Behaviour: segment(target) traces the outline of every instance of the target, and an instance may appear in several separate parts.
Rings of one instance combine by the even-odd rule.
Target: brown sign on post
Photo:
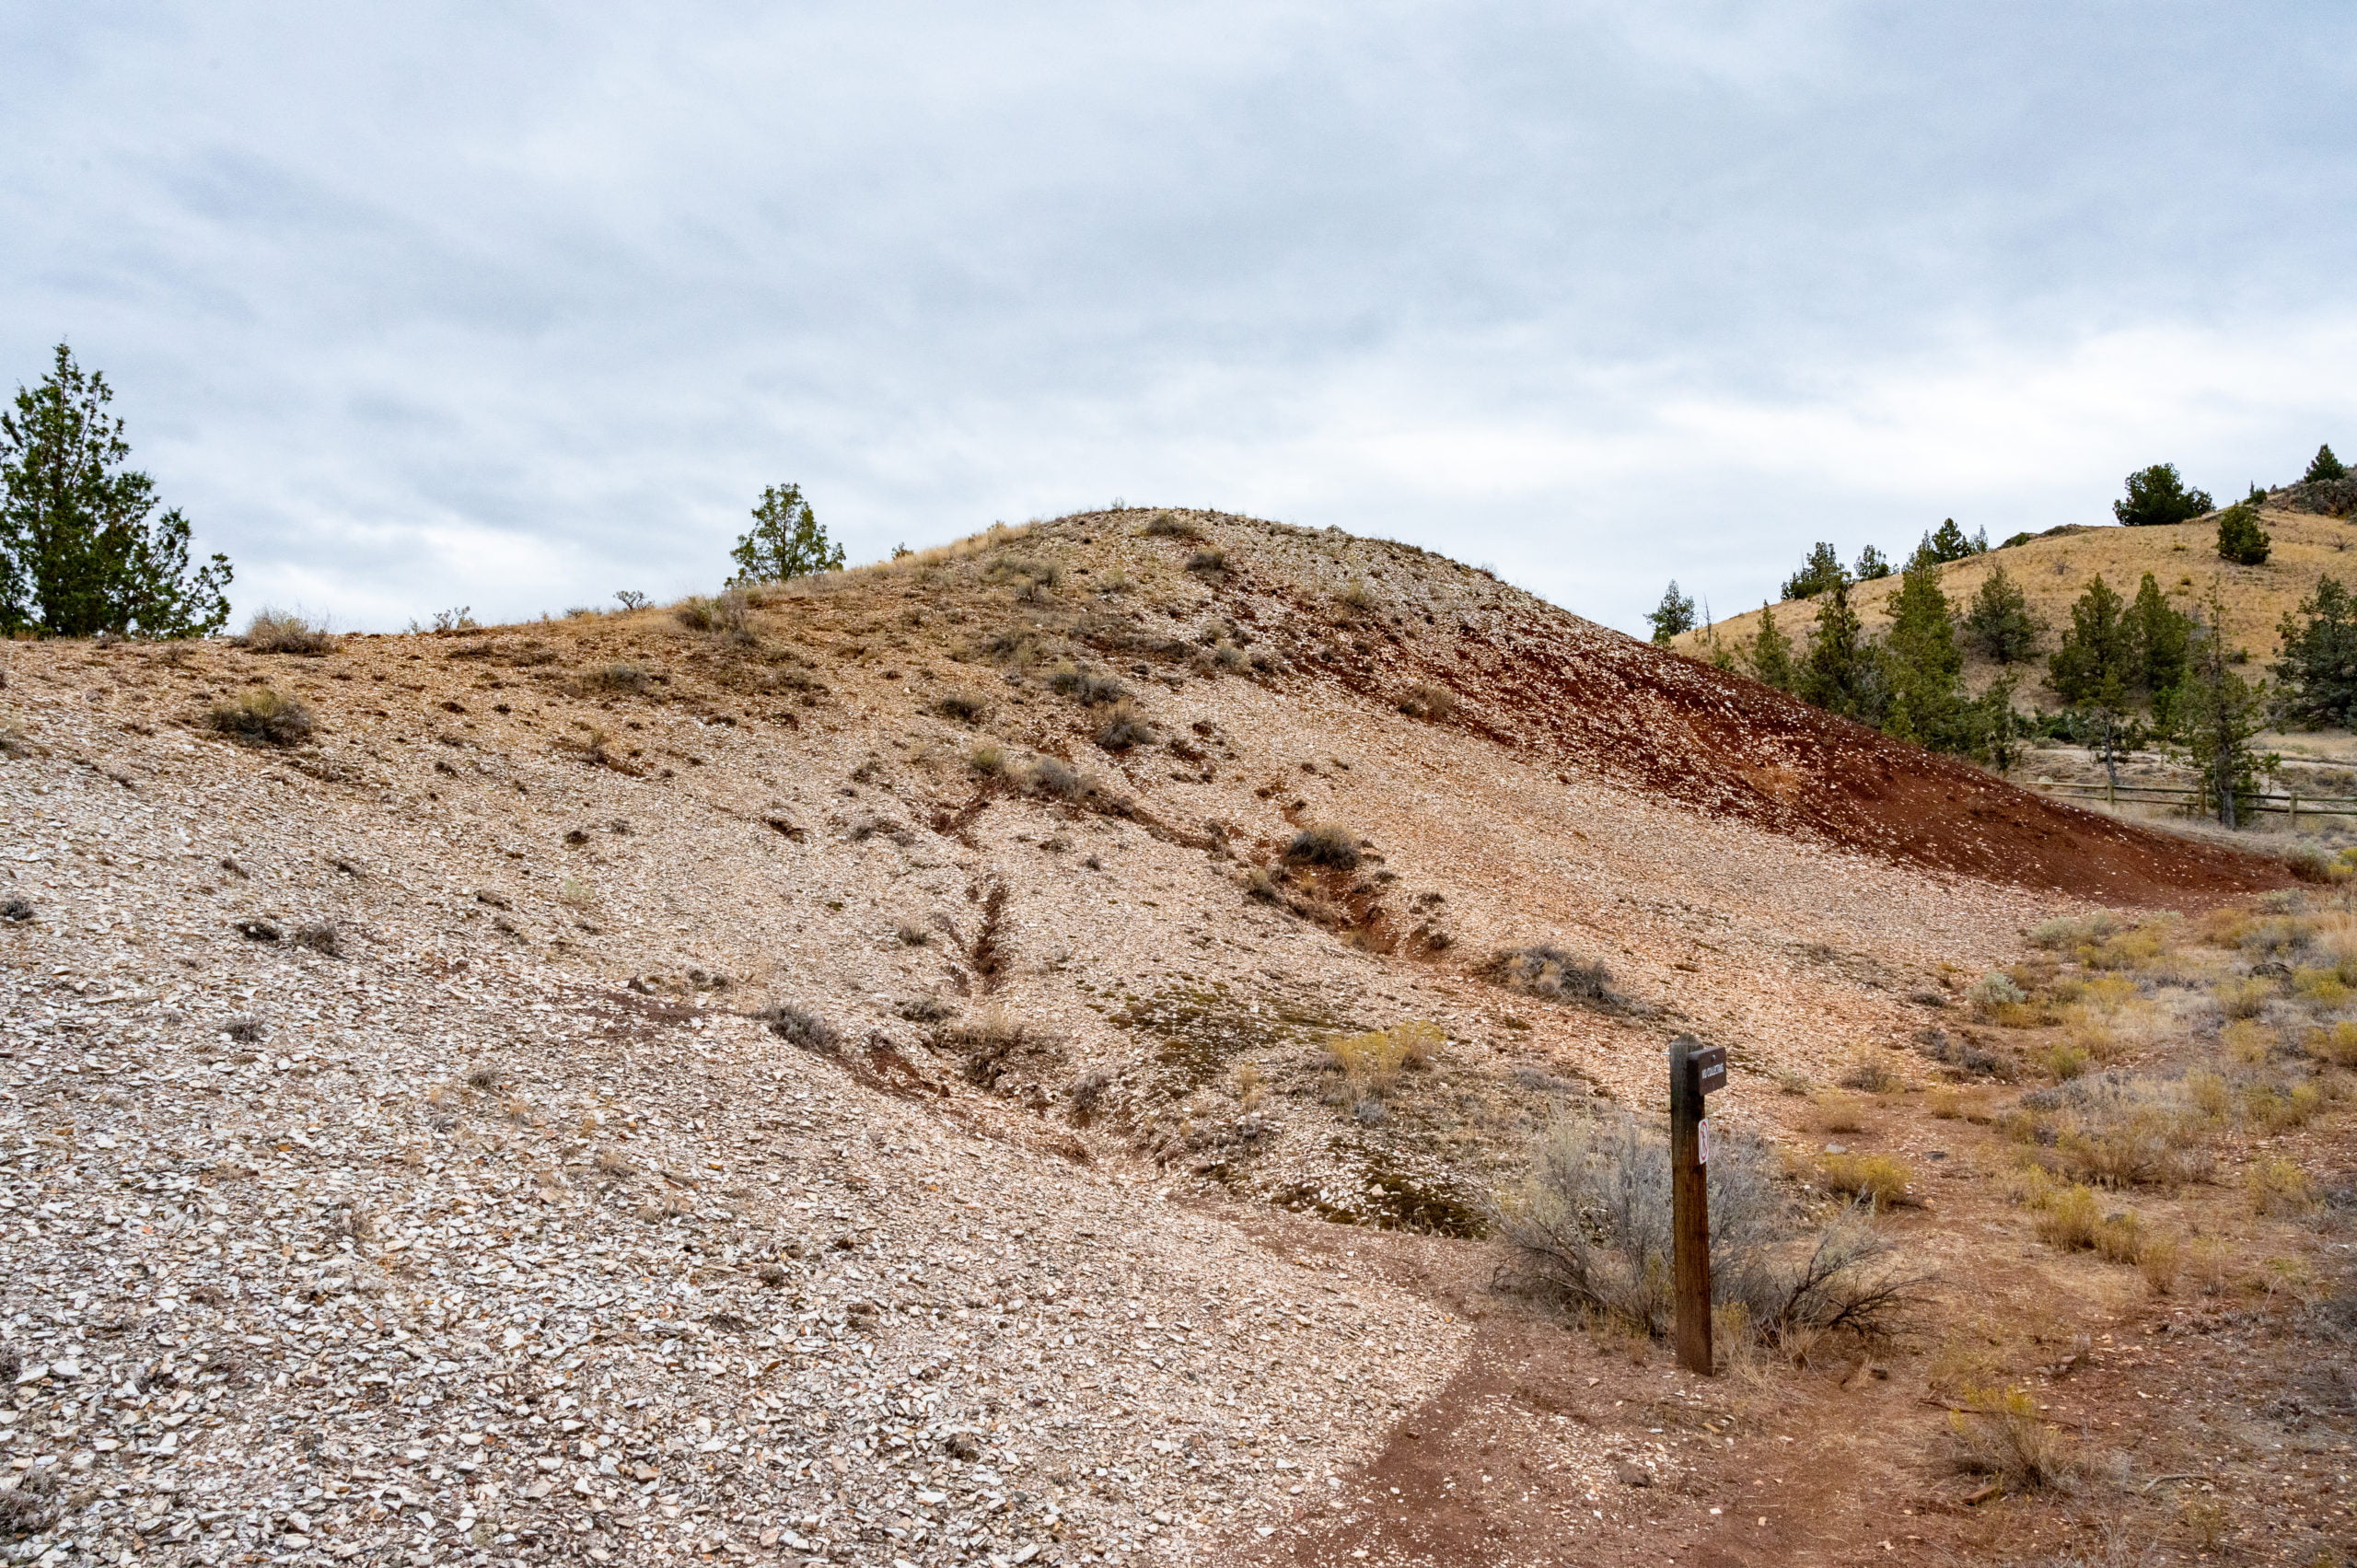
[[[1704,1095],[1725,1082],[1725,1052],[1723,1047],[1704,1047],[1689,1037],[1680,1036],[1668,1048],[1671,1086],[1670,1167],[1673,1188],[1673,1287],[1676,1344],[1679,1364],[1689,1372],[1709,1376],[1714,1369],[1711,1313],[1712,1295],[1706,1168],[1702,1145]]]

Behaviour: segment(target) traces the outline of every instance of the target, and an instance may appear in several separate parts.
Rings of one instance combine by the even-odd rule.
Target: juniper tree
[[[2266,563],[2270,552],[2271,538],[2258,524],[2257,507],[2244,501],[2227,508],[2221,514],[2217,527],[2215,546],[2219,557],[2230,563],[2242,565],[2258,565]]]
[[[1872,726],[1882,718],[1887,695],[1880,650],[1864,634],[1860,620],[1850,602],[1846,583],[1836,582],[1820,608],[1799,673],[1798,695],[1820,708]]]
[[[1938,528],[1925,535],[1919,551],[1927,550],[1933,561],[1940,563],[1958,561],[1987,551],[1985,530],[1978,541],[1966,536],[1951,517],[1944,520]]]
[[[742,537],[731,553],[739,569],[733,582],[778,581],[842,568],[845,552],[830,541],[796,484],[765,487],[761,503],[751,512],[756,526]]]
[[[1927,563],[1908,569],[1893,602],[1893,623],[1883,644],[1890,697],[1889,728],[1895,735],[1938,749],[1956,749],[1962,656],[1956,645],[1954,610],[1937,581],[1936,568]]]
[[[2072,627],[2049,661],[2049,683],[2063,702],[2099,726],[2103,762],[2111,784],[2117,785],[2116,735],[2118,722],[2126,712],[2133,674],[2133,643],[2120,597],[2097,575],[2072,608]]]
[[[1671,579],[1658,606],[1645,616],[1654,628],[1651,640],[1656,645],[1666,645],[1678,635],[1693,630],[1697,623],[1695,604],[1690,596],[1681,595],[1676,579]]]
[[[1978,587],[1962,623],[1968,642],[1999,665],[2009,665],[2027,659],[2035,653],[2039,629],[2028,608],[2026,595],[2001,566],[1996,566]]]
[[[2278,627],[2283,656],[2270,668],[2278,683],[2278,702],[2283,715],[2295,722],[2322,726],[2357,727],[2357,602],[2335,577],[2321,576],[2313,594],[2300,604],[2297,613],[2285,612]]]
[[[191,570],[191,525],[176,507],[156,515],[157,489],[148,474],[124,467],[130,453],[122,421],[106,412],[112,395],[101,373],[83,371],[64,343],[59,343],[49,373],[34,389],[19,387],[11,411],[0,412],[0,635],[29,631],[44,635],[84,637],[105,632],[178,639],[218,631],[230,613],[225,592],[233,570],[222,553]]]
[[[1848,581],[1833,544],[1821,540],[1814,545],[1802,568],[1783,584],[1781,596],[1787,601],[1812,598]]]
[[[2127,477],[2125,498],[2112,503],[2116,519],[2124,526],[2160,526],[2185,522],[2212,510],[2212,502],[2207,492],[2187,488],[2174,464],[2154,464]]]
[[[2123,616],[2128,644],[2130,685],[2157,705],[2165,704],[2185,676],[2194,627],[2192,618],[2168,603],[2153,573],[2143,574],[2137,596]]]
[[[1749,660],[1755,678],[1772,688],[1788,692],[1794,689],[1797,677],[1789,639],[1778,628],[1771,608],[1763,604],[1759,627],[1749,649]]]
[[[1889,561],[1876,546],[1869,544],[1862,549],[1854,569],[1854,579],[1861,582],[1878,580],[1887,577],[1892,574],[1893,568]]]
[[[2337,481],[2347,477],[2349,470],[2333,453],[2328,444],[2321,446],[2303,476],[2303,483]]]
[[[2247,743],[2263,726],[2269,698],[2264,686],[2246,680],[2233,668],[2241,657],[2239,650],[2230,652],[2229,632],[2222,591],[2213,581],[2195,644],[2185,690],[2181,729],[2190,759],[2202,772],[2205,792],[2213,802],[2219,822],[2231,829],[2239,828],[2256,807],[2259,772],[2272,767],[2275,760],[2259,758]]]

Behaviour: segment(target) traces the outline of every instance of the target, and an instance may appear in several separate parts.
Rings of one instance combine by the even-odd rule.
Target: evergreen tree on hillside
[[[1863,548],[1854,569],[1854,579],[1860,582],[1878,580],[1889,576],[1893,569],[1888,560],[1875,545],[1868,544]]]
[[[2293,722],[2317,726],[2357,727],[2357,602],[2336,578],[2324,575],[2295,614],[2287,611],[2278,626],[2283,656],[2270,668],[2279,685],[2279,705],[2284,716]]]
[[[2181,729],[2190,759],[2200,768],[2219,820],[2232,830],[2249,820],[2257,804],[2260,771],[2273,767],[2274,759],[2259,759],[2247,743],[2263,726],[2269,699],[2264,686],[2245,680],[2234,668],[2241,652],[2231,649],[2222,589],[2213,581],[2195,645],[2183,693]]]
[[[1758,631],[1749,649],[1749,658],[1754,677],[1763,683],[1782,691],[1792,691],[1796,684],[1797,675],[1789,640],[1778,628],[1771,608],[1763,604]]]
[[[2242,565],[2260,565],[2268,560],[2271,544],[2270,537],[2258,524],[2257,507],[2247,501],[2227,507],[2220,516],[2216,536],[2216,551],[2221,558],[2230,563]]]
[[[2337,481],[2347,477],[2349,470],[2333,453],[2328,444],[2321,446],[2303,476],[2303,483]]]
[[[831,544],[796,484],[765,487],[761,502],[751,512],[756,526],[742,536],[731,553],[738,570],[734,582],[782,581],[799,576],[842,569],[845,557],[842,546]]]
[[[2027,659],[2035,653],[2039,629],[2029,610],[2026,594],[2001,566],[1996,566],[1977,589],[1963,624],[1968,642],[1999,665],[2009,665]]]
[[[1677,581],[1673,578],[1669,583],[1660,602],[1655,610],[1646,613],[1646,618],[1653,627],[1652,643],[1667,646],[1677,635],[1694,630],[1697,623],[1695,602],[1690,597],[1681,595]]]
[[[2127,710],[2133,676],[2133,641],[2120,598],[2098,575],[2071,610],[2073,626],[2049,661],[2049,682],[2061,699],[2097,727],[2107,775],[2116,786],[2117,725]]]
[[[2072,625],[2049,662],[2049,683],[2063,701],[2075,706],[2124,704],[2133,676],[2133,646],[2120,598],[2098,574],[2071,609]]]
[[[1907,570],[1893,603],[1893,622],[1883,645],[1889,692],[1889,730],[1898,738],[1941,749],[1953,749],[1956,740],[1962,656],[1956,643],[1954,610],[1937,583],[1937,567],[1927,564]]]
[[[2193,619],[2168,603],[2152,573],[2143,574],[2136,598],[2124,615],[2130,658],[2129,683],[2159,706],[2164,704],[2185,678],[2194,629]]]
[[[130,455],[122,421],[106,412],[112,394],[101,374],[83,371],[63,343],[55,347],[52,370],[36,389],[18,388],[11,411],[0,412],[0,636],[28,631],[42,635],[86,637],[103,632],[174,638],[205,635],[226,622],[230,563],[216,552],[204,566],[189,568],[191,526],[176,508],[153,516],[158,500],[149,475],[122,467]]]
[[[1815,544],[1801,570],[1786,580],[1782,588],[1782,598],[1787,601],[1812,598],[1848,581],[1832,543],[1821,541]]]
[[[1800,669],[1797,694],[1814,705],[1871,726],[1881,721],[1887,698],[1880,649],[1865,637],[1860,619],[1850,603],[1846,583],[1837,582],[1820,607]]]
[[[2197,489],[2188,490],[2174,464],[2156,464],[2128,476],[2125,499],[2112,503],[2116,519],[2124,526],[2161,526],[2185,522],[2211,511],[2213,504],[2208,494]]]
[[[1965,559],[1987,550],[1985,529],[1977,540],[1966,536],[1952,517],[1945,519],[1938,528],[1926,534],[1919,549],[1927,552],[1932,560],[1943,563]]]

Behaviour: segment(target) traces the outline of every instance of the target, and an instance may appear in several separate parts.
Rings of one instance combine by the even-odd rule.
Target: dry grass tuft
[[[1287,860],[1301,864],[1324,865],[1344,870],[1356,869],[1362,859],[1357,835],[1338,824],[1323,824],[1306,829],[1297,833],[1284,852]]]
[[[1411,687],[1399,703],[1399,711],[1413,717],[1439,721],[1447,719],[1455,714],[1458,703],[1456,694],[1447,688],[1428,682],[1421,682]]]
[[[1046,679],[1050,689],[1088,706],[1116,704],[1131,696],[1127,687],[1116,678],[1077,664],[1064,663],[1052,669]]]
[[[2161,1296],[2169,1295],[2176,1284],[2182,1263],[2182,1250],[2178,1239],[2172,1235],[2155,1234],[2144,1237],[2135,1260],[2152,1294]]]
[[[1864,1124],[1864,1105],[1854,1095],[1829,1089],[1820,1091],[1815,1096],[1811,1124],[1817,1131],[1826,1133],[1850,1133],[1859,1132]]]
[[[2214,995],[2222,1014],[2228,1019],[2250,1019],[2258,1016],[2277,993],[2276,984],[2267,980],[2254,977],[2248,979],[2229,981],[2217,987]]]
[[[266,607],[253,616],[239,644],[251,653],[321,656],[336,649],[339,640],[322,625],[315,625],[297,613]]]
[[[2294,1162],[2279,1156],[2255,1162],[2246,1175],[2245,1187],[2255,1213],[2263,1215],[2286,1215],[2305,1214],[2313,1209],[2318,1201],[2315,1183]]]
[[[1609,971],[1599,962],[1579,958],[1563,949],[1547,943],[1497,952],[1483,965],[1480,972],[1493,982],[1526,993],[1561,1000],[1603,1001],[1609,998]]]
[[[1198,540],[1205,537],[1204,529],[1192,520],[1167,511],[1158,511],[1151,517],[1141,530],[1144,536],[1171,538],[1188,540]]]
[[[840,1042],[840,1037],[834,1028],[810,1009],[790,1003],[777,1003],[756,1015],[776,1036],[789,1044],[812,1052],[825,1054],[834,1052]]]
[[[2038,1416],[2036,1398],[2027,1389],[2013,1388],[2002,1389],[1969,1389],[1959,1401],[1960,1409],[1951,1412],[1951,1434],[1956,1466],[1968,1473],[1989,1476],[2011,1491],[2032,1491],[2056,1486],[2067,1480],[2071,1471],[2066,1437]]]
[[[1108,751],[1117,752],[1149,743],[1154,739],[1152,729],[1130,701],[1123,699],[1114,703],[1095,733],[1096,745]]]
[[[1248,1113],[1257,1109],[1261,1104],[1265,1092],[1263,1073],[1257,1063],[1248,1061],[1237,1063],[1232,1074],[1232,1087],[1242,1109]]]
[[[583,675],[583,683],[593,690],[637,693],[644,693],[652,682],[651,673],[643,666],[631,661],[614,661],[598,667]]]
[[[1446,1040],[1445,1032],[1430,1022],[1410,1021],[1387,1029],[1331,1039],[1325,1044],[1329,1064],[1341,1073],[1344,1086],[1356,1098],[1380,1099],[1393,1090],[1402,1071],[1428,1068]]]
[[[1856,1199],[1877,1210],[1907,1202],[1911,1172],[1903,1163],[1888,1156],[1865,1154],[1839,1154],[1821,1156],[1817,1168],[1818,1179],[1828,1190]]]
[[[310,737],[314,725],[308,708],[297,699],[281,694],[268,686],[249,688],[237,696],[211,707],[206,719],[213,729],[244,744],[291,747]]]
[[[296,944],[323,956],[335,958],[343,956],[343,939],[340,926],[331,919],[319,918],[301,923],[296,928],[293,938]]]
[[[1837,1081],[1844,1087],[1866,1093],[1878,1095],[1895,1092],[1905,1086],[1905,1080],[1880,1053],[1867,1053],[1856,1058]]]

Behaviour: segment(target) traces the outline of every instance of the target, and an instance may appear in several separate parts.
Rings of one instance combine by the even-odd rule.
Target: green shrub
[[[2216,551],[2221,559],[2242,565],[2261,565],[2268,560],[2270,551],[2270,536],[2259,526],[2257,509],[2247,503],[2237,503],[2221,514],[2217,527]]]

